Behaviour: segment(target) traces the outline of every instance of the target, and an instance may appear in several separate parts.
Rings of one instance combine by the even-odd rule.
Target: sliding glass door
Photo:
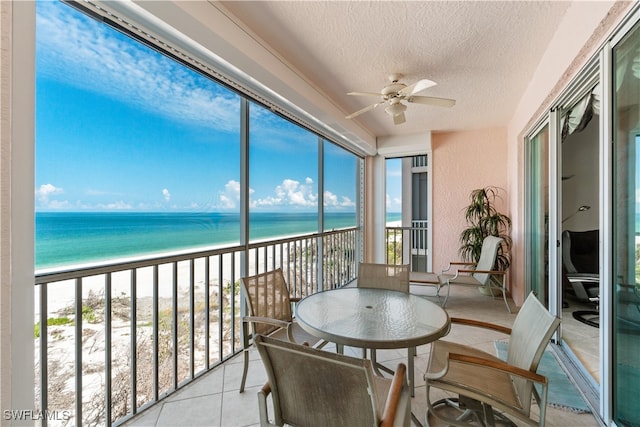
[[[530,214],[527,220],[527,234],[530,251],[527,251],[528,260],[527,267],[527,276],[530,287],[529,291],[533,291],[541,302],[548,306],[548,281],[549,277],[548,250],[549,224],[548,220],[549,206],[549,128],[547,124],[528,141],[528,187],[529,197],[526,198],[527,210]]]
[[[613,222],[613,264],[612,291],[613,361],[613,418],[618,425],[633,426],[640,425],[640,408],[637,404],[637,395],[640,390],[640,359],[638,355],[640,348],[640,255],[638,219],[640,215],[640,29],[637,24],[613,49]]]

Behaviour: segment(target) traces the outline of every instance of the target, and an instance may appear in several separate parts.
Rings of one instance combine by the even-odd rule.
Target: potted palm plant
[[[500,195],[500,189],[493,186],[473,190],[470,194],[470,203],[464,210],[465,217],[468,226],[461,233],[459,239],[460,243],[459,254],[464,261],[475,262],[479,260],[484,239],[490,235],[499,237],[504,240],[498,249],[494,270],[504,271],[510,266],[510,252],[512,240],[510,236],[511,220],[508,216],[498,211],[495,205],[495,201]]]

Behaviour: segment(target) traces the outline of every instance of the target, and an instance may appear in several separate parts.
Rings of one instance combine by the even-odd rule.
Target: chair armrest
[[[462,318],[457,318],[453,317],[450,319],[452,324],[454,323],[468,326],[484,328],[485,329],[489,329],[494,331],[503,333],[509,335],[511,334],[511,328],[487,322],[470,319]]]
[[[509,374],[518,376],[531,381],[539,383],[546,386],[547,384],[547,378],[544,376],[509,364],[505,362],[489,360],[479,357],[454,353],[449,353],[448,361],[462,363],[470,365],[475,365],[481,367],[485,367],[505,372]]]
[[[462,269],[457,271],[460,273],[482,273],[498,275],[505,275],[507,271],[491,270],[472,270]]]
[[[458,269],[455,274],[450,280],[454,280],[461,276],[459,275],[462,274],[470,274],[479,273],[495,275],[502,275],[504,279],[506,272],[506,271],[490,270],[486,270],[464,269]]]
[[[451,261],[446,269],[442,270],[442,273],[444,273],[451,270],[453,266],[460,265],[476,265],[476,263],[474,262],[455,261]]]
[[[406,376],[406,367],[403,363],[399,363],[395,372],[387,397],[382,416],[380,427],[390,427],[394,425],[394,422],[400,401],[402,390],[407,385]]]
[[[246,323],[260,323],[267,324],[278,327],[286,329],[287,333],[288,340],[293,343],[297,343],[296,342],[293,335],[293,323],[277,319],[270,318],[266,317],[254,316],[245,316],[242,320]]]
[[[583,282],[592,283],[596,284],[600,282],[599,274],[595,273],[567,273],[566,275],[567,279],[571,282]]]
[[[290,325],[290,322],[285,321],[266,317],[256,316],[246,316],[241,320],[248,323],[261,323],[268,324],[279,327],[286,328]]]

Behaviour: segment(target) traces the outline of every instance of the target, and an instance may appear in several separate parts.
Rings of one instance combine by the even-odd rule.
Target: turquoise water
[[[239,239],[239,215],[219,213],[108,213],[36,212],[35,247],[36,269],[83,263],[184,249],[238,243]],[[313,232],[317,231],[317,215],[313,213],[253,213],[250,218],[251,227],[250,231],[251,241]],[[325,218],[325,230],[356,226],[355,213],[326,213]],[[399,221],[401,216],[397,213],[387,215],[387,221]]]

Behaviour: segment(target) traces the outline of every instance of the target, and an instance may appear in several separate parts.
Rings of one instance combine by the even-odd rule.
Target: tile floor
[[[238,356],[144,411],[126,423],[127,426],[250,426],[259,425],[258,405],[256,393],[265,381],[266,377],[258,353],[252,350],[247,385],[244,393],[239,393],[239,385],[242,372],[242,357]],[[517,310],[514,303],[510,300],[513,314],[507,312],[502,299],[493,299],[482,295],[474,288],[456,287],[451,290],[451,295],[446,308],[450,315],[456,317],[467,317],[511,326]],[[489,351],[494,352],[494,341],[505,337],[493,332],[481,332],[476,328],[456,326],[445,339],[474,345]],[[598,420],[592,414],[578,414],[549,407],[547,411],[547,426],[564,427],[591,426],[600,426]],[[424,421],[425,407],[425,387],[422,381],[422,373],[426,367],[429,345],[418,347],[418,354],[415,364],[416,394],[412,401],[412,411],[422,423]],[[378,360],[392,366],[406,358],[406,350],[378,351]],[[432,301],[437,302],[433,294],[433,288],[419,287],[412,286],[412,292],[424,295]],[[356,356],[361,354],[360,350],[346,348],[345,353]],[[533,411],[537,411],[535,404]]]

